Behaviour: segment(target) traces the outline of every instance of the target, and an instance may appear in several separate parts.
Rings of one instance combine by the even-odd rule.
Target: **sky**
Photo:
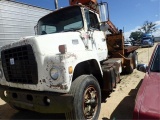
[[[113,23],[118,29],[122,29],[124,30],[125,38],[128,38],[130,35],[130,33],[135,31],[143,25],[145,21],[147,21],[152,22],[157,24],[157,28],[158,28],[157,32],[155,32],[152,34],[156,37],[160,36],[160,0],[97,0],[100,1],[108,2],[109,9],[110,19]],[[44,8],[53,10],[55,9],[54,0],[14,0],[20,2],[25,3]],[[60,7],[64,7],[69,5],[69,0],[58,0],[58,6]]]

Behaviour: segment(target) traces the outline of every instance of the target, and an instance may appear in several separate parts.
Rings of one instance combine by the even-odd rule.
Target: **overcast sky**
[[[136,30],[141,26],[142,26],[145,21],[148,21],[156,23],[159,29],[157,32],[153,33],[153,35],[158,36],[160,36],[160,0],[102,0],[103,1],[107,1],[109,5],[110,19],[114,24],[114,25],[120,29],[124,29],[126,39],[130,34],[130,33],[135,31]],[[15,0],[21,2],[26,3],[37,6],[45,8],[54,10],[54,0]],[[58,0],[59,6],[60,7],[64,7],[69,5],[69,0]],[[101,0],[97,0],[100,1],[102,1]]]

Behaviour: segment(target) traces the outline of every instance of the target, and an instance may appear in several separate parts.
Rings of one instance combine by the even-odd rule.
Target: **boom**
[[[118,30],[113,23],[109,20],[108,19],[107,23],[109,26],[109,31],[113,34],[118,34],[120,32]]]

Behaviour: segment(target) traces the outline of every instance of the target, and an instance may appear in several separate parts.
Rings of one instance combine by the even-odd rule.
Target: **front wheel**
[[[70,93],[71,94],[74,96],[73,105],[73,109],[69,113],[65,113],[66,117],[66,119],[83,119],[83,120],[87,119],[91,119],[95,120],[98,119],[100,111],[101,105],[101,91],[99,85],[97,81],[93,76],[89,75],[84,75],[80,76],[74,80],[71,86]]]

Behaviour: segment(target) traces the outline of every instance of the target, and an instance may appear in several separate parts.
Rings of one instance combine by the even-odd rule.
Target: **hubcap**
[[[135,65],[137,68],[138,61],[136,58]]]
[[[84,93],[83,109],[84,114],[86,119],[92,119],[97,111],[98,103],[98,96],[97,92],[94,87],[90,86],[91,87],[88,87]]]

